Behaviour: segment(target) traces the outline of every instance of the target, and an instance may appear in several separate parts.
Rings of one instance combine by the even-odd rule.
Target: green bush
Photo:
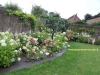
[[[50,33],[42,32],[38,32],[30,34],[32,37],[38,38],[38,42],[41,43],[43,39],[44,41],[45,39],[50,37],[52,35]]]
[[[19,44],[13,39],[13,35],[7,31],[8,32],[3,33],[5,32],[1,32],[0,35],[1,36],[0,39],[0,66],[2,66],[6,67],[11,65],[12,63],[13,62],[18,59],[19,60],[20,60],[19,55],[20,57],[21,50],[16,48],[20,47],[19,46]]]
[[[75,24],[86,25],[88,24],[84,21],[82,20],[78,20],[80,21],[75,22]]]
[[[95,42],[96,45],[100,45],[100,38],[97,38]]]
[[[100,22],[95,22],[89,25],[96,26],[100,26]]]
[[[91,34],[97,34],[99,32],[96,30],[92,29],[87,31]]]

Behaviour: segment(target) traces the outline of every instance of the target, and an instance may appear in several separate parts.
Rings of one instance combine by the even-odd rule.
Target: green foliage
[[[39,31],[41,32],[46,31],[47,28],[46,27],[44,24],[40,24],[39,27]]]
[[[95,22],[89,25],[96,26],[100,26],[100,22]]]
[[[87,25],[87,23],[85,21],[81,20],[74,23],[76,24]]]
[[[19,17],[23,22],[23,23],[27,25],[31,24],[31,25],[34,31],[35,25],[36,27],[36,22],[37,20],[35,16],[30,14],[24,13],[20,11],[15,10],[17,11],[6,10],[6,14],[10,16],[15,15]]]
[[[84,34],[80,34],[78,37],[78,41],[84,43],[88,43],[91,38],[91,37]]]
[[[69,28],[67,27],[71,24],[65,19],[62,19],[57,17],[51,16],[47,19],[46,20],[45,25],[49,28],[51,29],[52,38],[53,40],[54,33],[58,31],[66,32],[64,31],[67,31],[65,30]]]
[[[46,11],[42,8],[40,7],[42,6],[39,6],[35,5],[37,6],[32,6],[31,14],[32,14],[39,18],[42,14],[43,16]]]
[[[50,11],[49,16],[60,18],[61,18],[60,14],[56,12],[51,12]]]
[[[97,38],[95,42],[96,45],[100,45],[100,38]]]
[[[95,18],[100,17],[100,13],[99,13],[95,15],[92,17]]]
[[[70,38],[71,41],[78,41],[84,43],[88,43],[91,39],[91,38],[88,34],[81,32],[83,33],[72,32]]]
[[[85,22],[86,21],[90,19],[92,19],[92,15],[90,14],[86,14],[84,17]]]
[[[10,2],[11,3],[7,3],[5,4],[5,8],[6,8],[13,11],[19,10],[17,11],[22,11],[22,9],[17,5],[19,4],[15,4]]]
[[[19,57],[21,52],[19,51],[21,50],[17,49],[19,46],[17,42],[13,39],[13,35],[7,31],[5,33],[3,32],[0,33],[0,37],[1,35],[0,40],[0,66],[2,66],[7,67],[11,65],[12,63],[13,62],[19,58],[17,57]]]
[[[84,28],[79,27],[77,28],[73,28],[71,29],[75,32],[80,32],[78,33],[85,32],[92,34],[98,34],[99,31],[94,29],[88,30],[90,29]]]
[[[77,28],[73,27],[75,28],[72,28],[73,31],[81,33],[82,32],[87,32],[88,30],[89,29],[79,27]]]
[[[36,38],[38,38],[38,42],[41,43],[43,39],[44,41],[45,39],[50,37],[51,35],[49,33],[43,32],[35,32],[37,33],[33,33],[30,35]]]
[[[87,31],[91,34],[98,34],[99,31],[97,30],[92,29]]]
[[[100,55],[100,46],[92,45],[84,43],[74,42],[70,42],[68,43],[72,46],[69,48],[67,48],[69,49],[65,51],[63,55],[62,53],[62,56],[58,57],[53,59],[37,65],[32,64],[32,66],[21,69],[8,73],[4,74],[5,75],[24,75],[22,74],[27,75],[99,75],[100,73],[99,74],[100,69],[99,71],[100,65],[99,66],[100,61],[100,57],[99,59]],[[87,49],[90,49],[91,51],[87,51]],[[95,49],[95,51],[93,51],[91,50]],[[72,51],[70,50],[73,49]],[[83,51],[80,50],[82,49]],[[85,48],[85,52],[84,50]],[[98,48],[98,52],[97,50]]]

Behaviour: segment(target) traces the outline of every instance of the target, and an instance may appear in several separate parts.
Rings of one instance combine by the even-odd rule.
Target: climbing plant
[[[15,11],[10,10],[6,10],[6,15],[13,16],[11,15],[16,15],[17,16],[22,20],[24,24],[28,25],[31,24],[33,31],[36,25],[37,20],[35,16],[30,14],[25,13],[17,10]]]

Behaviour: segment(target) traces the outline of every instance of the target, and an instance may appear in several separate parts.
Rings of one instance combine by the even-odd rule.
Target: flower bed
[[[61,32],[56,33],[53,40],[49,37],[52,36],[48,33],[43,32],[33,33],[32,32],[24,33],[16,34],[15,36],[11,33],[8,31],[4,32],[1,32],[0,35],[1,36],[0,39],[0,58],[1,56],[0,61],[0,66],[2,66],[6,67],[11,65],[13,63],[11,62],[19,61],[21,60],[20,55],[23,54],[25,55],[26,59],[25,61],[36,60],[44,59],[44,58],[48,56],[52,56],[53,53],[59,53],[61,50],[63,46],[68,46],[67,40],[66,38],[66,34],[64,33],[59,33]]]
[[[100,45],[100,38],[99,37],[97,38],[92,38],[88,33],[82,32],[78,33],[76,32],[70,31],[71,32],[70,37],[69,36],[70,41],[78,41],[79,42],[92,44]],[[67,34],[68,32],[69,31],[66,32]],[[67,35],[66,34],[66,36],[67,36]]]

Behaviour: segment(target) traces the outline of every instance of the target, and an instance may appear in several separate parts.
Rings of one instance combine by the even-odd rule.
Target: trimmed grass
[[[71,46],[62,56],[55,58],[46,62],[42,63],[38,65],[33,66],[18,70],[10,73],[4,74],[1,75],[100,75],[100,46],[87,44],[85,43],[73,42],[69,42],[69,43]]]

